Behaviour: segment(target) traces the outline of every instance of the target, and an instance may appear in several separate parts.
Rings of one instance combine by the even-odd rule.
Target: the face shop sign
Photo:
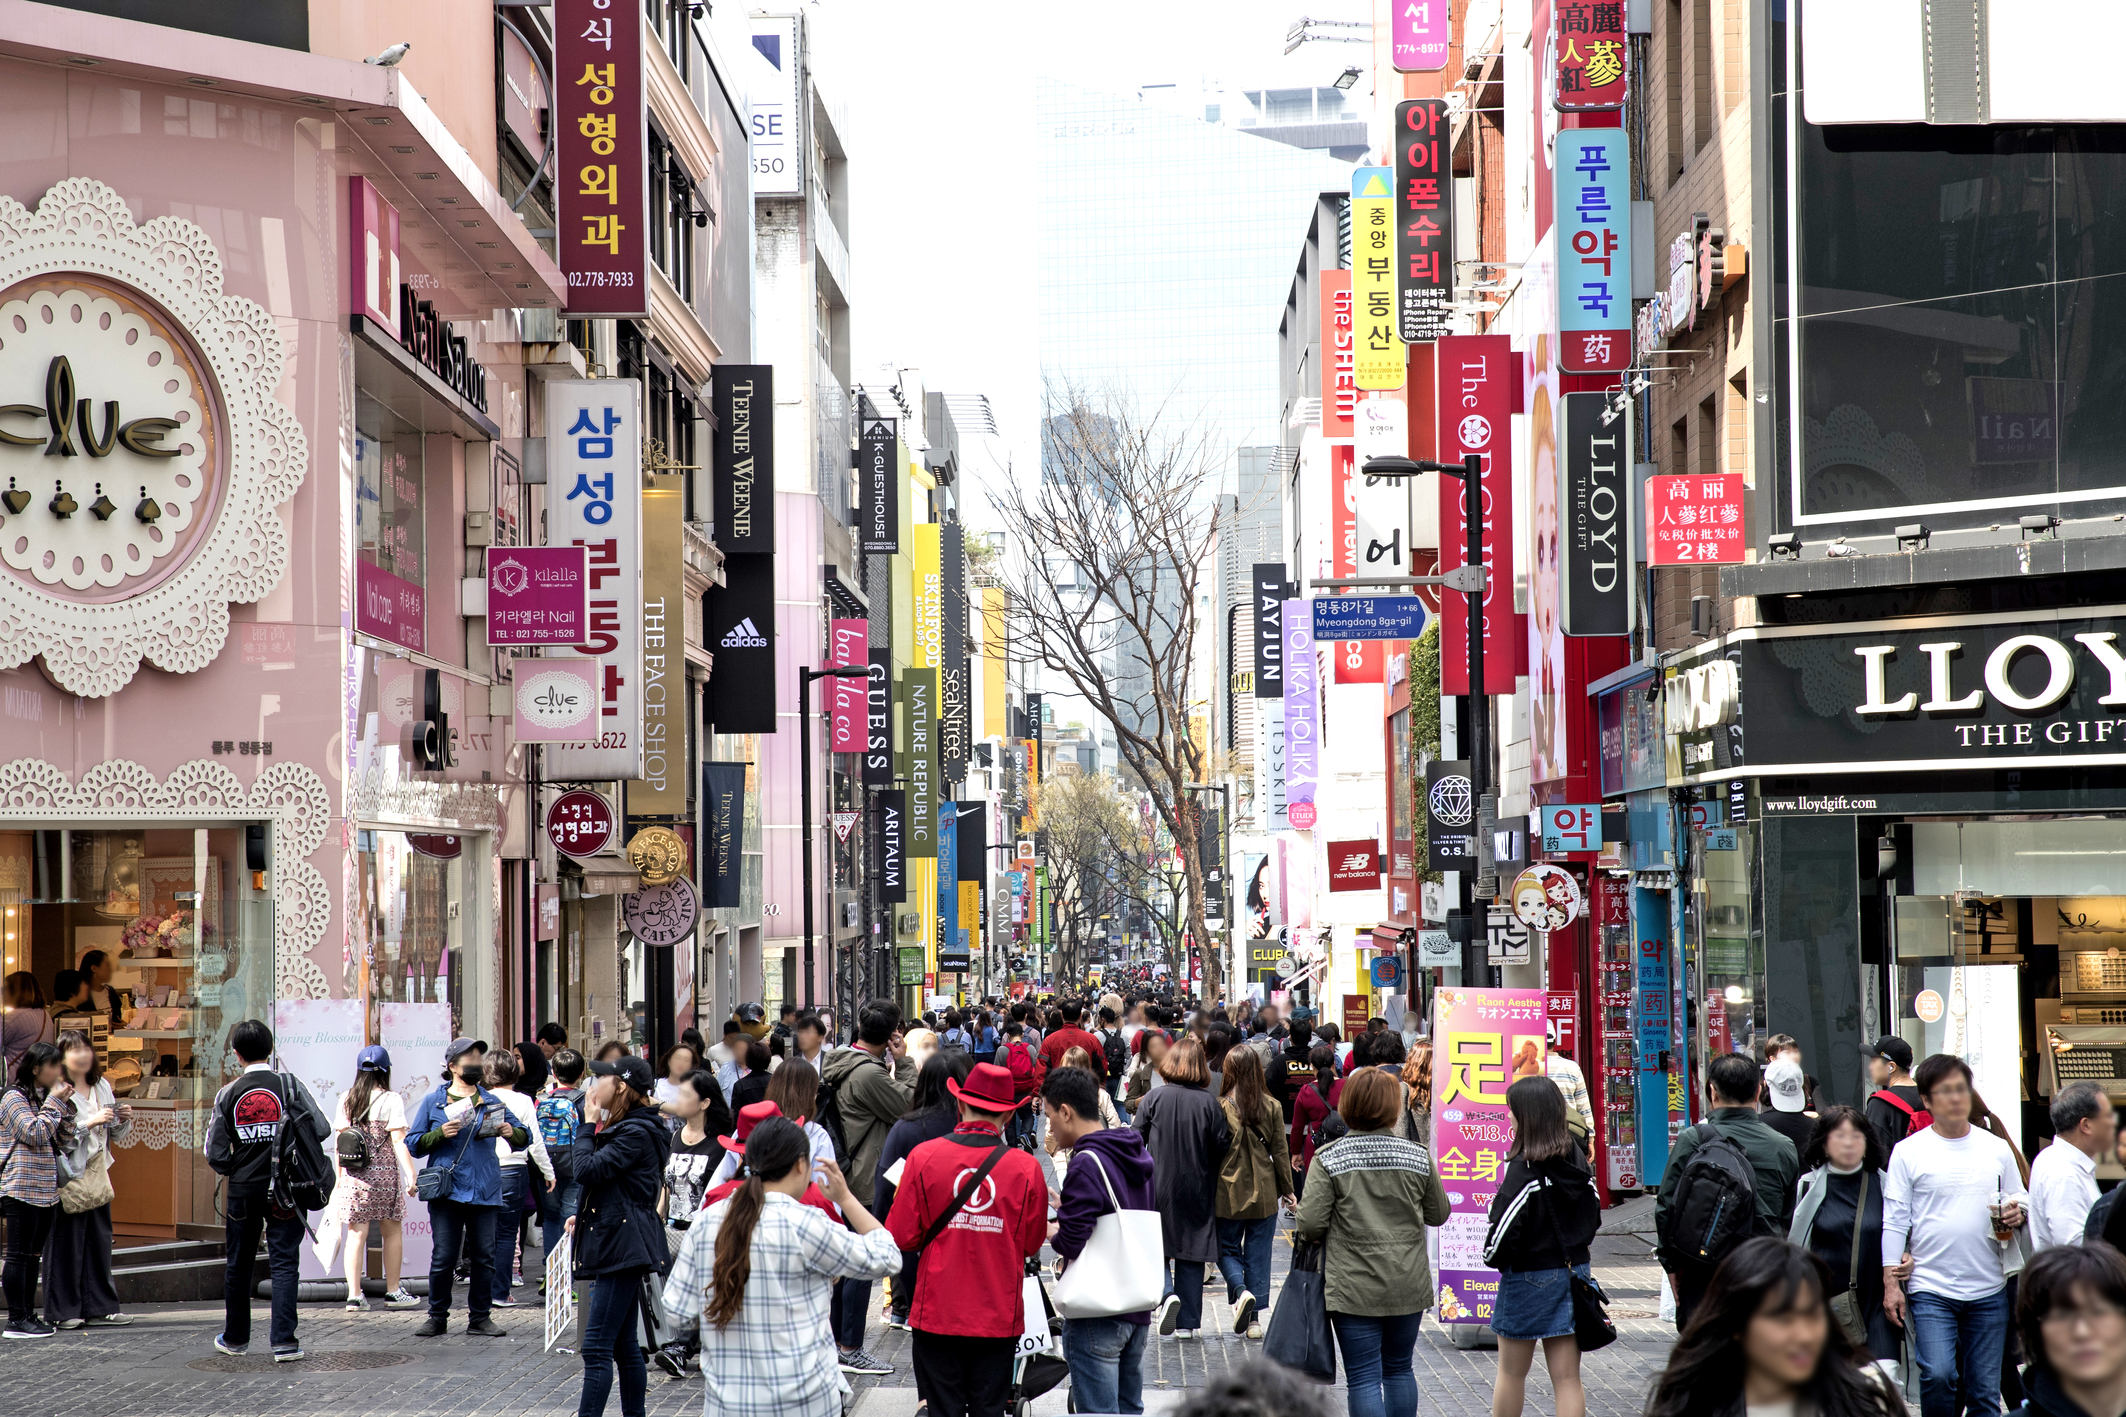
[[[1976,617],[1885,621],[1846,627],[1833,636],[1789,626],[1737,632],[1727,643],[1739,653],[1747,770],[1758,773],[1868,766],[1899,771],[2022,764],[2126,763],[2126,606],[2081,613],[2040,612]]]

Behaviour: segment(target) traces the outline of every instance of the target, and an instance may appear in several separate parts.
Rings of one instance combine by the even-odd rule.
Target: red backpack
[[[1931,1127],[1933,1120],[1929,1111],[1923,1107],[1915,1107],[1887,1088],[1872,1093],[1870,1100],[1882,1099],[1908,1117],[1908,1125],[1905,1136],[1909,1136]]]
[[[1005,1063],[1012,1077],[1015,1099],[1031,1095],[1035,1086],[1036,1067],[1034,1057],[1023,1041],[1012,1041],[1005,1050]]]

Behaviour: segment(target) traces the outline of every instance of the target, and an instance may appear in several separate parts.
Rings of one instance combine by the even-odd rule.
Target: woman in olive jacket
[[[581,1343],[585,1371],[578,1417],[601,1417],[618,1368],[624,1417],[644,1417],[648,1367],[636,1333],[645,1275],[663,1271],[669,1254],[657,1208],[672,1135],[648,1100],[655,1083],[646,1060],[625,1055],[589,1066],[593,1079],[585,1095],[585,1126],[578,1129],[573,1147],[574,1175],[580,1196],[577,1213],[566,1224],[573,1237],[576,1275],[593,1281]]]
[[[1168,1294],[1154,1316],[1160,1333],[1193,1340],[1201,1324],[1203,1266],[1220,1258],[1215,1208],[1220,1171],[1231,1141],[1231,1132],[1217,1098],[1208,1090],[1209,1069],[1202,1044],[1187,1036],[1171,1048],[1159,1066],[1163,1085],[1146,1094],[1134,1122],[1154,1160],[1155,1203],[1161,1214],[1165,1257],[1171,1266]]]
[[[1324,1289],[1346,1376],[1347,1401],[1350,1413],[1413,1417],[1417,1410],[1414,1351],[1424,1309],[1431,1305],[1432,1279],[1426,1245],[1427,1229],[1447,1222],[1450,1204],[1425,1147],[1396,1135],[1404,1104],[1402,1084],[1389,1072],[1363,1067],[1345,1081],[1337,1108],[1349,1133],[1318,1150],[1309,1166],[1293,1236],[1297,1243],[1323,1243]]]
[[[1278,1209],[1292,1207],[1295,1189],[1282,1110],[1268,1091],[1263,1066],[1253,1048],[1235,1048],[1225,1056],[1221,1106],[1233,1139],[1220,1172],[1216,1209],[1220,1248],[1219,1264],[1234,1311],[1233,1332],[1259,1339],[1262,1331],[1255,1318],[1258,1305],[1268,1297],[1272,1247]]]

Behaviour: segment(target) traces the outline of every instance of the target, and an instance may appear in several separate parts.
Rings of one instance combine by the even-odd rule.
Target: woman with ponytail
[[[899,1270],[902,1257],[892,1237],[860,1202],[832,1158],[814,1161],[806,1131],[787,1119],[773,1116],[752,1127],[744,1149],[745,1178],[734,1193],[704,1210],[688,1232],[665,1285],[664,1304],[673,1320],[700,1319],[701,1364],[707,1417],[773,1412],[782,1417],[840,1417],[846,1390],[829,1321],[830,1296],[836,1279],[881,1279]],[[800,1201],[817,1166],[826,1196],[842,1211],[847,1228]]]

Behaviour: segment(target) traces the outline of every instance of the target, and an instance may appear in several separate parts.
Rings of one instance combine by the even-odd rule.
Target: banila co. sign
[[[2036,764],[2126,764],[2126,605],[2079,610],[1887,621],[1839,627],[1838,634],[1817,633],[1815,627],[1768,627],[1731,634],[1713,653],[1738,665],[1742,704],[1729,730],[1736,740],[1732,763],[1707,764],[1690,778],[1844,769],[1927,770]]]

